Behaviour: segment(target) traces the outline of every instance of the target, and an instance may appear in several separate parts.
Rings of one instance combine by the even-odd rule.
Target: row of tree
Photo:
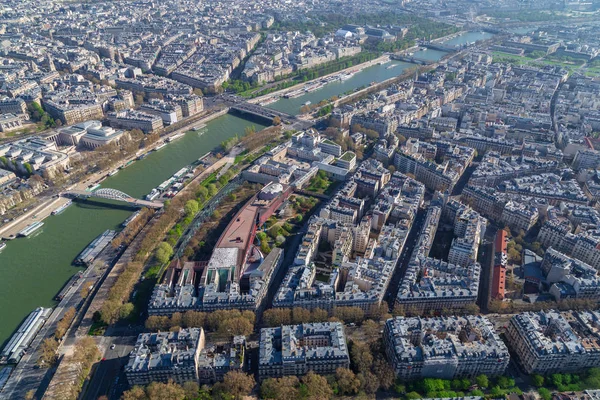
[[[38,366],[51,367],[57,362],[57,352],[60,342],[66,333],[72,322],[75,316],[76,312],[75,308],[71,307],[66,310],[61,319],[57,324],[57,326],[53,336],[44,339],[41,344],[40,349],[40,357],[37,362]]]
[[[171,317],[165,316],[150,316],[146,321],[145,327],[152,331],[178,330],[181,328],[201,327],[208,332],[213,332],[220,336],[224,337],[242,335],[248,336],[253,332],[256,314],[251,311],[227,310],[219,310],[211,313],[200,312],[196,311],[188,311],[184,313],[173,313]]]
[[[69,375],[67,379],[61,379],[61,381],[54,390],[58,394],[57,398],[68,400],[75,400],[78,398],[85,380],[89,374],[93,365],[100,359],[101,354],[93,338],[88,335],[77,340],[73,354],[65,357],[61,363],[67,363],[68,366],[73,366],[74,368],[64,367],[69,370],[64,372]],[[73,379],[73,372],[75,375],[75,379]]]
[[[180,385],[173,382],[164,383],[158,382],[153,382],[145,387],[135,386],[123,394],[122,400],[230,400],[240,400],[252,391],[256,384],[253,377],[242,372],[236,371],[231,371],[224,375],[223,381],[216,384],[211,388],[205,386],[201,387],[195,382],[190,381]]]
[[[100,318],[102,322],[108,325],[113,323],[121,319],[126,319],[132,316],[134,309],[133,303],[129,302],[129,299],[134,287],[138,281],[143,270],[143,263],[134,261],[127,264],[110,289],[106,298],[100,310]]]
[[[300,307],[288,308],[274,308],[266,310],[263,314],[263,324],[266,326],[275,326],[295,324],[310,322],[341,321],[348,324],[363,324],[377,320],[384,320],[392,317],[387,312],[387,306],[380,307],[374,306],[369,311],[368,315],[371,319],[365,319],[365,313],[361,308],[355,307],[336,307],[330,312],[321,308],[317,308],[310,310]]]
[[[122,245],[129,245],[137,235],[154,215],[155,211],[151,209],[147,208],[143,208],[138,216],[132,221],[112,240],[111,244],[113,248],[117,248]]]

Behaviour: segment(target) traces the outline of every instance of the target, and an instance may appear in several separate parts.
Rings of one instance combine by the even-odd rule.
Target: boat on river
[[[18,235],[24,237],[30,236],[33,233],[41,228],[44,224],[44,222],[40,221],[38,221],[28,226],[24,229],[20,231]]]
[[[50,213],[53,215],[57,215],[61,213],[72,204],[72,200],[69,200],[68,202],[62,205]]]

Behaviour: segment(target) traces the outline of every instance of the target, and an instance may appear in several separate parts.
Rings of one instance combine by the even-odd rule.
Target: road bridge
[[[426,42],[421,45],[429,49],[452,53],[458,50],[457,48],[453,47],[446,46],[438,43],[430,42]]]
[[[390,56],[391,59],[420,65],[429,65],[435,63],[433,62],[435,61],[422,59],[410,56],[397,55],[394,55]]]
[[[164,204],[160,202],[138,199],[118,190],[109,188],[103,188],[93,191],[73,190],[61,193],[61,196],[70,198],[87,200],[88,199],[100,199],[111,200],[125,203],[134,207],[139,208],[145,207],[157,209],[163,208]]]
[[[262,106],[245,102],[237,102],[229,106],[231,111],[233,110],[243,114],[249,114],[269,120],[271,120],[276,117],[276,116],[280,118],[282,122],[289,124],[293,122],[296,118],[288,114]]]

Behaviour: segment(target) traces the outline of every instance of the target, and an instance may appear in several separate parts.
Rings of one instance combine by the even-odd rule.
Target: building
[[[600,355],[599,334],[600,314],[595,311],[570,311],[562,313],[551,310],[550,311],[530,312],[515,315],[511,319],[506,330],[506,337],[509,345],[518,358],[519,363],[528,374],[544,374],[578,372],[588,368],[600,366]]]
[[[0,113],[5,114],[3,113],[20,114],[27,114],[27,106],[24,100],[17,98],[7,98],[0,100]]]
[[[261,328],[259,350],[258,371],[259,379],[274,378],[285,376],[301,376],[311,371],[323,375],[334,374],[337,368],[348,368],[350,364],[349,354],[343,325],[338,322],[326,322],[322,323],[306,323],[298,325],[289,325],[273,328]]]
[[[252,198],[232,219],[221,235],[208,262],[187,262],[182,264],[177,260],[173,262],[167,271],[162,283],[155,286],[148,308],[149,315],[169,315],[175,312],[184,312],[188,310],[213,311],[220,309],[234,309],[259,311],[263,308],[268,288],[283,260],[283,250],[275,247],[268,255],[262,254],[254,239],[257,231],[291,194],[291,187],[285,187],[278,183],[270,183]]]
[[[506,231],[502,229],[497,231],[494,244],[494,262],[492,280],[491,294],[492,298],[501,300],[504,299],[505,291],[506,268],[507,264],[507,235]]]
[[[60,119],[64,125],[69,125],[90,120],[100,120],[104,118],[102,107],[100,103],[71,102],[67,100],[61,101],[46,99],[43,101],[44,109],[55,119]]]
[[[152,382],[164,382],[173,381],[180,384],[190,381],[199,382],[199,376],[198,369],[200,354],[205,345],[205,337],[203,328],[189,328],[173,332],[143,333],[139,335],[135,346],[130,355],[128,363],[125,368],[125,374],[130,385],[147,385]]]
[[[395,304],[412,314],[419,314],[430,311],[441,312],[455,309],[464,310],[475,304],[478,294],[481,267],[474,259],[463,266],[428,257],[433,243],[442,212],[441,208],[437,202],[432,202],[422,226],[405,274],[401,281]],[[460,233],[462,229],[460,224],[455,224],[456,232]]]
[[[0,145],[0,157],[4,157],[11,162],[6,165],[15,171],[23,173],[29,173],[29,167],[35,173],[51,178],[69,166],[69,156],[65,153],[58,151],[55,143],[36,136],[28,137],[27,138]]]
[[[551,285],[549,291],[557,301],[567,298],[581,298],[600,299],[600,278],[597,270],[588,264],[580,260],[568,256],[555,250],[551,247],[546,250],[541,265],[542,272],[546,278],[546,284]]]
[[[0,168],[0,187],[10,183],[16,180],[16,176],[14,172],[10,171]]]
[[[503,374],[510,360],[508,349],[495,331],[491,322],[483,316],[468,316],[464,317],[444,316],[436,318],[425,318],[417,317],[411,318],[399,317],[388,319],[385,324],[383,337],[386,354],[397,376],[403,380],[430,378],[452,379],[464,377],[471,378],[479,375],[494,376]]]
[[[126,130],[139,129],[147,134],[163,128],[163,120],[158,116],[137,111],[129,110],[130,111],[111,112],[107,115],[110,125],[115,128],[126,129]]]
[[[22,117],[18,115],[7,113],[9,114],[0,114],[0,132],[9,132],[23,128],[22,127]]]
[[[124,138],[130,137],[126,132],[102,125],[101,121],[86,121],[69,127],[63,128],[47,136],[46,139],[54,142],[60,146],[73,146],[88,149],[94,149],[101,146],[119,142]]]

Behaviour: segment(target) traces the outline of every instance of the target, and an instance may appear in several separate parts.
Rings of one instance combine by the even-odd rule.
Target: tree
[[[173,382],[166,383],[156,382],[151,382],[146,389],[146,394],[149,400],[184,400],[186,393],[184,389],[180,386]]]
[[[158,245],[156,252],[156,257],[158,261],[162,264],[164,264],[168,262],[173,254],[173,250],[172,246],[168,243],[167,242],[163,242]]]
[[[319,308],[316,308],[311,311],[310,321],[315,322],[323,322],[327,321],[328,317],[328,315],[327,311]]]
[[[288,308],[273,308],[266,310],[263,314],[263,321],[266,326],[270,327],[282,325],[287,325],[291,323],[291,310]]]
[[[379,388],[380,384],[378,379],[376,375],[368,371],[358,375],[358,378],[361,384],[361,388],[368,394],[372,394],[376,393]]]
[[[23,166],[25,169],[28,175],[32,175],[33,173],[33,169],[30,163],[24,163]]]
[[[170,326],[170,321],[168,317],[166,316],[149,316],[146,321],[145,324],[146,329],[152,331],[165,330],[169,328]]]
[[[373,363],[373,355],[371,354],[371,350],[367,344],[353,342],[350,353],[351,353],[351,360],[355,370],[362,373],[366,372],[370,370]]]
[[[199,393],[200,389],[200,388],[197,382],[193,381],[188,381],[183,383],[183,389],[185,393],[185,398],[188,400],[195,400]]]
[[[71,308],[67,309],[62,318],[58,323],[55,333],[55,337],[60,340],[64,336],[72,322],[75,315],[76,311],[74,307],[69,307]]]
[[[209,197],[213,197],[219,191],[214,183],[212,183],[207,186]]]
[[[308,310],[300,307],[296,307],[292,309],[292,323],[294,324],[298,324],[312,320],[311,319],[311,312]]]
[[[384,390],[388,390],[394,383],[396,378],[394,370],[386,360],[382,358],[378,358],[374,361],[373,368],[373,372],[377,377],[379,381],[380,385]]]
[[[552,393],[546,388],[542,387],[538,389],[538,393],[543,400],[551,400],[552,398]]]
[[[82,299],[86,299],[89,294],[90,290],[90,286],[86,286],[88,285],[85,286],[84,285],[80,291],[80,295]]]
[[[230,371],[225,375],[222,383],[215,385],[215,390],[231,395],[236,400],[242,399],[242,398],[250,393],[255,384],[255,381],[253,377],[242,372],[236,371]]]
[[[489,381],[487,376],[482,374],[476,377],[476,381],[477,385],[481,388],[487,388],[489,385]]]
[[[204,202],[209,196],[209,191],[206,187],[202,186],[199,186],[196,192],[196,196],[200,202]]]
[[[147,398],[146,394],[143,388],[139,386],[133,386],[131,389],[123,393],[122,398],[122,400],[146,400]]]
[[[379,332],[380,330],[380,325],[376,322],[370,319],[365,321],[362,325],[362,329],[364,333],[367,340],[368,341],[372,341],[377,340],[380,336]]]
[[[422,398],[420,394],[414,391],[407,393],[405,397],[409,400],[420,399]]]
[[[531,376],[533,385],[537,387],[542,387],[544,384],[544,377],[540,375],[536,374],[535,374]]]
[[[281,125],[281,118],[278,116],[276,116],[273,118],[272,125],[277,126]]]
[[[295,399],[299,398],[299,379],[295,376],[288,376],[280,378],[271,378],[265,379],[261,385],[260,389],[261,399],[267,399],[282,400]]]
[[[361,382],[351,370],[344,368],[337,368],[335,376],[336,381],[339,389],[339,393],[343,395],[350,395],[357,394],[361,386]]]
[[[199,205],[197,201],[192,199],[187,201],[184,207],[185,214],[188,216],[193,216],[198,213],[199,209]]]
[[[125,320],[129,319],[134,315],[135,307],[131,302],[128,302],[124,304],[119,308],[119,317],[121,320]]]
[[[57,358],[56,353],[58,349],[58,343],[52,336],[43,340],[40,347],[40,351],[41,355],[38,361],[39,364],[43,364],[46,367],[50,367],[56,362]]]
[[[317,374],[310,370],[302,379],[301,393],[302,397],[307,400],[324,400],[329,399],[333,397],[333,391],[325,378]]]

